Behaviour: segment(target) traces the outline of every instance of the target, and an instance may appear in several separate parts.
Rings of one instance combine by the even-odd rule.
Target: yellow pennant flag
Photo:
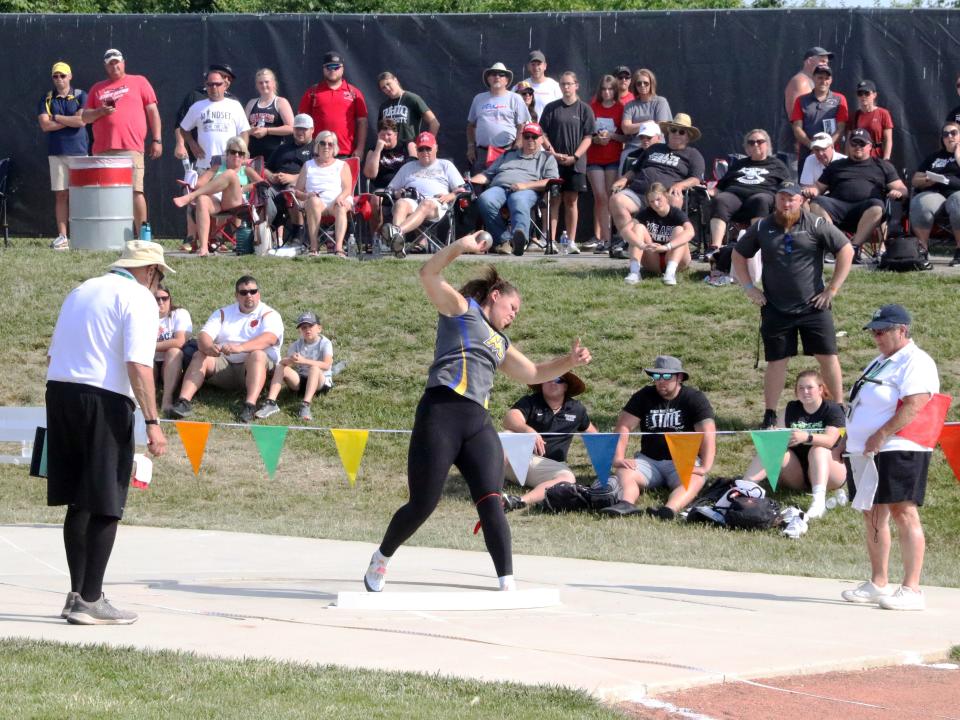
[[[199,474],[200,465],[211,427],[210,423],[203,422],[177,421],[175,425],[182,443],[192,466],[195,475]]]
[[[699,433],[678,434],[668,433],[665,437],[673,462],[684,488],[688,488],[691,477],[701,445],[703,434]]]
[[[331,429],[330,431],[335,441],[342,464],[348,476],[351,487],[355,485],[356,477],[365,449],[369,434],[368,430],[346,429]]]

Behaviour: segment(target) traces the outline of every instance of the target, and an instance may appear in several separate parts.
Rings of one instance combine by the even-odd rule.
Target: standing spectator
[[[240,136],[246,144],[250,128],[245,111],[238,101],[227,99],[224,92],[228,82],[221,71],[209,71],[205,82],[207,93],[207,97],[193,104],[181,122],[178,130],[184,143],[186,143],[197,160],[197,169],[202,170],[209,169],[212,165],[221,164],[229,139]],[[191,133],[195,128],[198,133],[195,141]]]
[[[799,149],[798,168],[802,168],[806,158],[810,153],[811,138],[818,132],[825,132],[831,135],[836,146],[844,135],[849,117],[846,98],[841,94],[833,92],[830,88],[832,83],[832,71],[828,65],[818,65],[813,72],[814,87],[813,91],[797,98],[790,117]]]
[[[858,109],[854,111],[849,130],[864,129],[869,133],[873,141],[871,155],[875,157],[890,160],[893,146],[893,131],[894,125],[889,111],[876,105],[877,91],[875,83],[870,80],[863,80],[858,83],[856,92],[858,103]]]
[[[172,407],[175,395],[179,388],[184,368],[192,357],[192,350],[185,360],[184,350],[193,331],[192,318],[187,310],[176,305],[168,287],[158,283],[154,293],[159,312],[159,323],[154,360],[156,374],[162,382],[163,390],[160,412],[166,416]]]
[[[97,83],[90,89],[82,117],[85,123],[93,125],[93,155],[117,155],[130,157],[133,162],[133,191],[134,235],[139,236],[141,224],[147,220],[147,205],[144,193],[144,152],[152,160],[160,159],[162,152],[162,130],[156,95],[148,80],[144,76],[126,74],[124,57],[118,49],[108,49],[104,55],[104,65],[107,79]],[[148,125],[151,137],[147,138]]]
[[[531,122],[539,122],[539,112],[537,111],[533,86],[528,81],[522,81],[515,86],[514,91],[521,96],[529,114]]]
[[[559,100],[562,94],[561,88],[556,80],[546,76],[547,64],[545,56],[540,50],[532,50],[529,55],[527,65],[529,76],[523,80],[534,89],[534,100],[537,116],[541,117],[546,106],[555,100]],[[513,92],[518,92],[516,86]],[[531,121],[535,121],[531,116]]]
[[[960,104],[949,111],[946,116],[945,122],[949,122],[960,123]],[[955,84],[957,94],[960,95],[960,73],[957,73]]]
[[[813,136],[810,147],[812,151],[803,164],[800,176],[800,182],[805,197],[815,197],[815,191],[811,191],[827,166],[838,160],[845,159],[847,156],[835,150],[833,140],[830,134],[821,131]]]
[[[587,190],[586,169],[587,164],[586,155],[592,143],[592,136],[596,129],[594,113],[590,106],[578,97],[579,84],[576,74],[570,70],[561,75],[560,85],[563,97],[548,104],[543,111],[540,124],[549,142],[548,150],[556,160],[561,180],[561,202],[551,203],[550,210],[551,241],[555,240],[561,204],[564,208],[565,228],[570,238],[569,249],[570,253],[579,253],[576,242],[579,195]],[[595,248],[596,242],[584,243],[585,248]]]
[[[249,100],[244,109],[250,128],[248,145],[251,157],[269,158],[276,149],[287,141],[293,133],[294,112],[290,103],[287,99],[278,95],[278,86],[275,74],[270,68],[262,68],[255,73],[255,85],[260,97]]]
[[[932,450],[898,433],[914,421],[939,388],[939,374],[934,360],[914,343],[910,333],[911,315],[902,305],[890,304],[878,309],[864,328],[870,332],[879,353],[852,387],[849,400],[850,410],[847,425],[846,450],[850,457],[865,456],[866,462],[875,464],[878,478],[875,488],[858,488],[862,478],[853,476],[855,501],[857,493],[874,491],[871,509],[862,512],[872,578],[854,589],[842,592],[843,600],[855,603],[877,603],[883,610],[925,610],[925,598],[920,586],[925,547],[925,539],[918,508],[923,505]],[[889,584],[888,567],[891,544],[890,519],[897,525],[903,569],[902,585],[895,592]]]
[[[950,267],[960,265],[960,122],[950,121],[943,126],[941,133],[941,150],[924,159],[912,178],[912,187],[918,191],[910,202],[910,225],[922,248],[927,248],[935,216],[945,206],[950,227],[955,239],[956,245]]]
[[[364,96],[360,90],[343,79],[344,71],[344,62],[337,52],[327,52],[323,59],[323,80],[307,90],[300,101],[298,112],[311,115],[314,121],[314,126],[317,131],[332,131],[336,136],[338,149],[342,157],[361,157],[366,147],[367,125],[368,112]]]
[[[632,73],[629,67],[621,65],[615,68],[611,74],[616,78],[618,91],[617,98],[620,103],[625,106],[635,98],[632,89],[633,84],[632,79]]]
[[[622,165],[627,155],[637,150],[640,146],[639,129],[644,122],[652,120],[658,123],[670,121],[673,116],[667,99],[657,94],[657,82],[654,74],[650,69],[642,68],[634,72],[632,82],[633,100],[625,104],[623,113],[622,126],[623,133],[627,138],[621,158]],[[627,167],[623,166],[624,172]]]
[[[617,99],[617,86],[615,78],[610,75],[605,75],[601,78],[591,104],[596,123],[596,131],[592,137],[592,143],[587,152],[587,176],[593,193],[594,203],[594,238],[599,242],[595,252],[605,252],[609,250],[611,238],[611,220],[609,208],[609,198],[612,193],[612,185],[617,178],[624,137],[621,130],[621,123],[624,107]]]
[[[846,236],[832,225],[803,209],[803,197],[797,184],[789,181],[781,184],[776,195],[774,213],[751,226],[737,243],[732,256],[733,268],[747,296],[761,311],[761,333],[767,365],[764,375],[765,412],[760,429],[776,427],[778,402],[784,386],[789,358],[797,354],[797,335],[802,339],[804,353],[816,357],[827,388],[833,397],[842,397],[842,379],[831,307],[852,265],[853,251]],[[747,263],[758,251],[762,256],[762,290],[756,288],[750,280]],[[836,258],[836,267],[830,283],[824,287],[823,270],[825,252],[832,252]]]
[[[370,181],[371,190],[384,190],[399,170],[410,158],[406,148],[399,143],[396,122],[388,117],[379,120],[377,140],[373,148],[368,151],[363,168],[363,175]],[[372,193],[370,197],[371,207],[370,228],[373,233],[380,231],[383,220],[381,196]]]
[[[798,145],[793,129],[791,118],[796,101],[800,97],[814,91],[813,73],[816,67],[823,65],[828,66],[834,54],[821,47],[815,46],[808,49],[805,53],[802,67],[787,83],[784,90],[784,113],[781,124],[781,130],[778,140],[778,149],[787,156],[787,164],[792,172],[799,172],[803,165],[798,163]]]
[[[135,400],[145,417],[148,449],[155,457],[164,454],[167,442],[158,422],[153,371],[159,313],[152,292],[171,269],[165,264],[162,246],[153,242],[131,241],[106,275],[86,281],[68,295],[60,310],[49,348],[46,393],[48,466],[47,505],[68,505],[62,532],[71,586],[62,614],[71,625],[132,624],[138,615],[112,607],[103,594],[103,579],[124,510],[133,466]]]
[[[419,95],[404,90],[393,72],[385,71],[378,76],[378,86],[387,99],[380,106],[378,112],[378,124],[386,118],[394,121],[399,144],[406,150],[409,157],[416,158],[416,137],[423,129],[436,137],[439,131],[440,125],[436,115]]]
[[[525,123],[529,122],[529,114],[522,98],[507,89],[514,75],[499,61],[483,72],[483,82],[490,90],[478,94],[473,98],[467,120],[467,158],[474,172],[481,172],[498,156],[511,147],[520,147],[520,131]]]
[[[51,72],[53,87],[40,101],[38,109],[38,120],[41,130],[47,134],[51,188],[55,196],[55,213],[58,235],[50,247],[57,250],[69,250],[68,227],[69,213],[68,158],[72,156],[84,156],[88,154],[88,138],[81,112],[87,97],[85,91],[71,87],[72,71],[68,64],[61,61],[54,64]]]

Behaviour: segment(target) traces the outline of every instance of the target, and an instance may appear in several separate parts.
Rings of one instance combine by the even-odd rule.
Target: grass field
[[[578,335],[596,358],[582,374],[590,389],[582,398],[600,430],[609,430],[629,395],[648,381],[641,370],[657,353],[677,354],[715,406],[719,430],[744,430],[755,427],[762,413],[761,371],[754,369],[758,314],[737,288],[707,288],[698,274],[686,274],[674,289],[650,279],[633,288],[623,285],[623,261],[594,264],[571,259],[565,261],[499,262],[504,274],[523,291],[523,305],[509,337],[528,356],[538,360],[565,351]],[[172,261],[179,274],[168,279],[175,300],[191,311],[197,330],[212,309],[232,301],[233,281],[248,272],[259,278],[265,300],[287,319],[287,343],[294,338],[291,319],[302,309],[316,309],[335,346],[335,358],[349,362],[332,393],[315,404],[314,425],[322,427],[409,429],[432,355],[435,315],[418,286],[415,261],[345,262],[331,259],[222,258]],[[291,431],[274,481],[269,480],[247,428],[214,427],[199,478],[194,478],[173,427],[167,426],[171,452],[156,463],[152,489],[132,492],[125,523],[208,528],[360,540],[378,542],[392,512],[405,500],[406,434],[371,434],[355,488],[349,488],[328,432]],[[797,543],[773,533],[746,535],[637,518],[607,523],[588,515],[557,517],[527,511],[511,514],[515,552],[847,578],[861,578],[866,566],[859,516],[849,510],[832,512]],[[0,405],[41,405],[43,397],[46,346],[63,297],[74,285],[102,271],[114,255],[49,252],[40,241],[17,241],[3,253],[0,298],[8,313],[0,327],[0,361],[9,371],[0,377]],[[879,304],[903,302],[915,315],[914,338],[938,361],[943,391],[956,395],[960,347],[960,321],[953,312],[960,276],[923,273],[896,275],[855,271],[850,277],[834,308],[847,386],[876,351],[861,327]],[[924,520],[928,541],[925,583],[960,586],[960,488],[938,450],[933,463]],[[463,483],[454,475],[437,512],[411,543],[481,550],[483,542],[471,532],[476,516]],[[60,522],[63,510],[44,508],[44,486],[21,467],[0,466],[0,522]],[[720,437],[716,475],[742,473],[752,449],[746,434]],[[240,398],[204,388],[195,404],[196,419],[231,423]],[[497,420],[525,390],[500,375],[490,410]],[[591,481],[592,471],[581,443],[575,442],[571,458],[580,478]],[[295,424],[296,401],[281,395],[282,412],[264,423]],[[448,270],[451,281],[461,283],[480,267],[471,259]],[[780,496],[781,502],[806,504],[806,497]],[[811,363],[795,359],[791,375]]]

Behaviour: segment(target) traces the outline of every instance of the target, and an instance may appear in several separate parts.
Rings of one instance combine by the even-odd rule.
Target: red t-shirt
[[[145,108],[158,102],[153,88],[145,77],[137,75],[126,75],[117,81],[106,80],[99,82],[92,86],[88,94],[86,108],[96,109],[104,106],[104,100],[110,99],[115,102],[116,112],[102,117],[93,122],[92,126],[94,138],[93,155],[109,150],[127,150],[143,152],[147,129]]]
[[[595,99],[589,104],[595,114],[597,131],[605,129],[612,133],[620,134],[624,106],[619,102],[615,102],[611,107],[605,107]],[[587,151],[587,165],[605,165],[619,163],[620,155],[623,148],[623,143],[612,141],[605,145],[591,144]]]
[[[891,115],[886,109],[878,107],[867,113],[858,109],[854,112],[851,130],[859,128],[865,129],[870,133],[873,143],[871,150],[871,155],[878,158],[882,157],[883,130],[894,127]]]
[[[334,89],[329,87],[326,82],[319,83],[306,91],[299,104],[298,113],[310,114],[314,122],[314,137],[322,131],[331,131],[336,134],[338,142],[338,153],[342,155],[353,154],[357,118],[367,118],[368,112],[364,97],[360,90],[343,80],[338,88]]]

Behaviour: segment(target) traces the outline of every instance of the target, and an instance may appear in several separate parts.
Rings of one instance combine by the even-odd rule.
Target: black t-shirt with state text
[[[646,227],[654,243],[661,244],[666,244],[670,242],[676,228],[681,226],[688,221],[687,215],[679,208],[670,207],[669,211],[665,216],[661,216],[651,207],[647,207],[636,216],[637,222]]]
[[[818,181],[827,187],[830,197],[846,202],[856,203],[873,198],[880,199],[884,198],[884,191],[888,184],[900,178],[892,164],[885,160],[874,158],[858,161],[846,158],[831,163],[825,168]]]
[[[590,419],[584,405],[574,398],[567,398],[558,412],[554,413],[540,393],[536,392],[519,399],[511,408],[521,412],[527,425],[540,433],[569,433],[586,431],[590,424]],[[544,457],[559,462],[565,462],[573,436],[568,435],[542,435],[545,446]]]
[[[635,176],[629,185],[632,191],[642,196],[653,183],[660,182],[668,188],[677,183],[689,178],[694,177],[702,181],[706,164],[699,151],[689,146],[680,150],[671,149],[667,143],[658,143],[651,146],[637,156],[631,169]]]
[[[706,396],[696,388],[682,385],[677,396],[671,400],[667,400],[658,393],[654,385],[648,385],[633,394],[622,410],[640,419],[639,428],[643,434],[641,438],[641,452],[652,460],[667,460],[671,458],[664,434],[674,432],[692,432],[696,430],[696,425],[702,421],[714,418],[714,411]]]
[[[953,153],[942,149],[940,151],[925,158],[918,168],[918,172],[931,172],[943,175],[948,179],[949,184],[936,183],[924,190],[935,192],[947,197],[960,190],[960,169]]]

